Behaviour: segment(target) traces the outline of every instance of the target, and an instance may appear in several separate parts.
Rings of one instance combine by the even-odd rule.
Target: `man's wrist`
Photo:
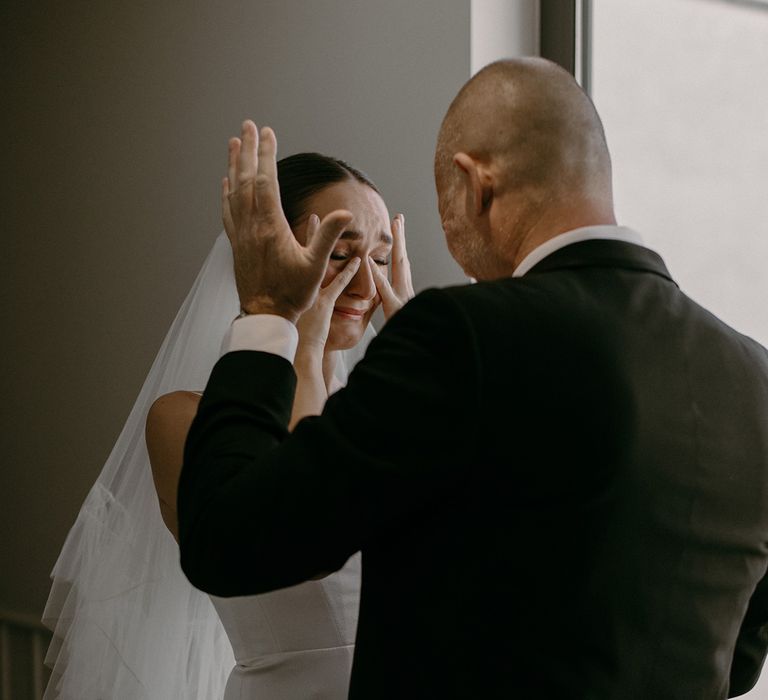
[[[272,314],[249,314],[234,320],[226,334],[222,346],[222,353],[244,350],[255,350],[280,355],[293,364],[299,339],[296,326],[283,316]]]
[[[292,309],[289,309],[284,306],[268,301],[250,301],[252,302],[241,303],[240,312],[237,318],[241,318],[252,315],[269,315],[280,316],[284,318],[295,325],[301,314]]]

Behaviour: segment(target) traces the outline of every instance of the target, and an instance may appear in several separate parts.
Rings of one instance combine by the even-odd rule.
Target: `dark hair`
[[[282,206],[287,220],[292,229],[309,213],[305,208],[308,198],[326,187],[347,180],[354,180],[369,187],[380,194],[377,188],[365,174],[341,160],[317,153],[298,153],[277,161],[277,172]]]

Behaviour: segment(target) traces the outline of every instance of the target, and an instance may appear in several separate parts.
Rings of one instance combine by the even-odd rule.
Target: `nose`
[[[368,256],[361,256],[362,258],[359,268],[350,282],[344,290],[344,294],[361,299],[366,300],[373,299],[376,293],[376,288],[371,267],[372,263]]]

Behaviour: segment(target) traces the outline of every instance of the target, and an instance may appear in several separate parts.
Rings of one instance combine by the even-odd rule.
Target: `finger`
[[[258,210],[268,216],[278,211],[282,213],[279,191],[276,160],[277,150],[277,142],[275,133],[270,127],[261,128],[260,136],[257,140],[256,196]]]
[[[412,294],[412,288],[410,266],[407,256],[404,228],[404,216],[400,213],[395,218],[392,223],[393,246],[392,251],[392,283],[395,289],[403,296],[407,296],[410,288]]]
[[[245,120],[242,125],[241,132],[241,143],[237,153],[236,166],[236,179],[232,179],[232,184],[238,188],[250,180],[255,178],[257,170],[257,151],[259,138],[255,124],[250,120]]]
[[[241,145],[240,138],[234,137],[228,141],[228,170],[227,175],[229,183],[236,187],[237,179],[237,162]]]
[[[328,296],[334,302],[351,282],[361,265],[361,258],[355,257],[350,260],[346,265],[336,276],[323,290],[324,296]]]
[[[229,179],[226,177],[222,179],[222,191],[221,195],[222,201],[222,219],[225,230],[231,241],[234,234],[234,224],[231,211],[229,196]]]
[[[319,225],[314,233],[311,241],[307,246],[309,252],[312,258],[317,261],[322,261],[325,265],[339,237],[353,219],[353,215],[349,211],[343,210],[337,210],[326,215]]]
[[[385,307],[385,313],[389,314],[391,309],[397,309],[402,305],[385,274],[372,259],[370,265],[373,270],[373,278],[378,292],[381,297],[383,306]]]
[[[316,233],[320,223],[320,219],[317,215],[313,213],[308,217],[306,231],[305,241],[304,243],[305,247],[308,247],[313,238]]]

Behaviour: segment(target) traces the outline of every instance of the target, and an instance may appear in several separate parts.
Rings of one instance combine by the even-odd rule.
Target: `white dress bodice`
[[[347,697],[357,621],[360,581],[360,553],[352,557],[341,570],[322,579],[259,595],[228,598],[211,597],[232,645],[236,663],[227,683],[225,700],[342,700]]]

